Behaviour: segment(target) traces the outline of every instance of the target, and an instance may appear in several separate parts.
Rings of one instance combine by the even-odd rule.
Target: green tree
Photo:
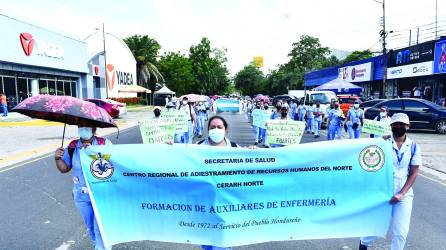
[[[253,64],[247,65],[235,75],[234,79],[235,87],[236,89],[240,90],[243,95],[253,96],[257,94],[261,93],[265,90],[263,86],[265,80],[262,72]]]
[[[197,81],[191,88],[194,93],[204,94],[208,95],[225,92],[229,84],[228,71],[225,64],[227,60],[225,55],[226,51],[220,49],[212,48],[209,39],[205,38],[202,38],[199,44],[190,46],[190,53],[189,57],[192,64],[192,69]]]
[[[336,56],[332,55],[330,57],[324,58],[326,59],[322,61],[321,68],[324,68],[337,66],[341,64],[341,62]]]
[[[157,67],[157,59],[159,51],[161,47],[159,43],[154,39],[151,38],[146,35],[143,36],[139,35],[134,35],[123,39],[124,41],[132,52],[136,60],[137,64],[137,80],[138,84],[154,91],[156,82],[164,82],[163,76],[159,71]]]
[[[360,60],[366,59],[372,57],[373,57],[373,53],[369,50],[364,50],[362,51],[354,51],[350,54],[343,60],[342,59],[342,63],[347,63]]]
[[[193,73],[192,66],[190,59],[186,56],[177,52],[169,52],[160,57],[159,64],[159,70],[164,77],[166,85],[172,90],[176,92],[177,96],[179,96],[193,92],[192,88],[196,83],[196,79]]]

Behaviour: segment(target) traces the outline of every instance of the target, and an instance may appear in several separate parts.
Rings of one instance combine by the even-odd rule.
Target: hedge
[[[118,102],[125,103],[128,105],[140,104],[141,100],[141,98],[139,97],[129,97],[125,98],[110,98],[110,99]]]

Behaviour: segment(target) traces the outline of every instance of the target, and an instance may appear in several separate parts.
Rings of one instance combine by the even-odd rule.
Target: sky
[[[202,37],[209,38],[213,47],[227,48],[227,65],[232,76],[252,61],[253,56],[264,56],[264,66],[262,70],[265,74],[286,62],[293,43],[298,41],[301,35],[306,34],[319,38],[322,45],[334,49],[349,51],[369,49],[376,52],[381,51],[379,32],[381,29],[382,5],[374,0],[219,0],[129,0],[123,1],[111,0],[0,0],[0,13],[36,24],[81,40],[105,24],[105,31],[122,38],[136,34],[147,35],[157,40],[161,46],[161,54],[168,51],[179,51],[187,55],[191,45],[199,43]],[[417,31],[419,26],[418,41],[432,40],[435,35],[435,0],[387,0],[385,4],[386,8],[386,31],[394,31],[388,35],[388,48],[397,48],[416,43]],[[437,10],[439,34],[446,35],[446,1],[438,0]]]

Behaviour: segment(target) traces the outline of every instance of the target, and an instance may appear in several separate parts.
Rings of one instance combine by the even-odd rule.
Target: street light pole
[[[381,0],[383,1],[381,2],[377,0],[372,0],[382,5],[383,14],[382,19],[382,25],[383,29],[380,31],[380,35],[382,38],[382,44],[383,64],[382,66],[383,72],[382,71],[383,76],[383,83],[381,95],[384,98],[386,95],[386,82],[387,60],[386,53],[387,55],[386,42],[386,38],[387,34],[385,24],[385,0]]]
[[[102,32],[103,38],[103,47],[104,61],[105,79],[106,97],[108,100],[108,88],[107,73],[107,69],[106,52],[105,35],[105,26],[103,22]]]

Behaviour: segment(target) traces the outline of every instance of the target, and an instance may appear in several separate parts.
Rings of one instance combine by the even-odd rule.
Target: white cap
[[[409,118],[407,115],[408,114],[402,113],[396,113],[391,117],[391,121],[390,124],[397,123],[395,122],[400,122],[405,124],[410,125]]]

